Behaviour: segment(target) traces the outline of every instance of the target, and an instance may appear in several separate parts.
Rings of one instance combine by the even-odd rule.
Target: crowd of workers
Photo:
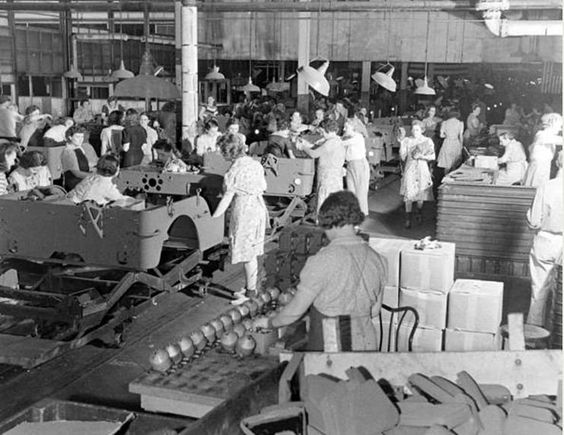
[[[99,114],[94,114],[88,100],[82,100],[72,116],[55,120],[32,105],[21,115],[8,98],[0,97],[0,176],[0,194],[32,189],[53,184],[44,155],[36,147],[64,146],[61,156],[62,180],[68,199],[76,203],[91,200],[103,205],[112,202],[125,204],[132,199],[119,192],[112,180],[122,167],[157,163],[164,171],[185,172],[199,167],[207,153],[220,153],[232,164],[224,177],[224,194],[213,216],[220,217],[231,206],[229,233],[232,262],[244,264],[246,285],[236,295],[235,303],[241,303],[257,292],[258,257],[264,253],[264,238],[269,219],[263,195],[267,187],[263,166],[250,155],[273,156],[277,158],[313,158],[317,160],[316,173],[317,222],[327,230],[331,246],[306,266],[296,301],[274,319],[258,321],[268,326],[283,326],[300,316],[312,303],[320,317],[343,313],[326,293],[321,294],[321,275],[326,276],[327,264],[349,258],[352,271],[361,256],[364,264],[370,264],[376,282],[382,282],[386,267],[379,256],[368,257],[354,230],[369,213],[368,202],[370,167],[367,160],[367,145],[375,136],[365,108],[340,102],[314,108],[310,123],[298,110],[288,111],[284,105],[269,101],[246,101],[220,114],[212,97],[202,108],[199,117],[199,133],[193,144],[176,140],[175,113],[168,109],[163,116],[124,108],[115,98],[109,98]],[[484,104],[477,100],[464,123],[456,106],[430,106],[412,116],[410,128],[400,127],[397,136],[402,172],[400,194],[404,197],[406,216],[405,227],[411,227],[413,212],[420,223],[424,201],[433,201],[435,187],[445,174],[457,168],[462,162],[464,153],[486,135],[489,146],[497,139],[499,171],[496,184],[538,187],[537,196],[528,216],[531,227],[538,231],[531,254],[532,297],[528,323],[541,324],[546,297],[545,283],[562,250],[561,227],[562,183],[560,169],[555,180],[550,180],[551,164],[562,141],[562,117],[550,111],[525,115],[514,103],[506,110],[504,126],[516,129],[488,135]],[[348,304],[347,315],[354,314],[360,336],[365,337],[356,349],[370,348],[360,307],[366,302],[353,297],[354,304]],[[99,151],[95,151],[87,126],[96,119],[103,124],[99,137]],[[359,276],[349,276],[341,284],[343,295],[350,295],[350,282],[360,280]],[[527,149],[518,139],[532,129],[532,139]],[[379,300],[372,286],[368,298]]]

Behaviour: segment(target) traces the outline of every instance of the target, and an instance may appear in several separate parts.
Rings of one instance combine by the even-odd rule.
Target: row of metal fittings
[[[152,369],[162,373],[165,373],[176,366],[181,366],[193,359],[201,357],[206,351],[218,345],[221,346],[222,351],[244,358],[250,355],[255,351],[256,343],[250,332],[261,332],[253,330],[253,317],[266,314],[272,316],[278,314],[276,310],[288,304],[294,297],[296,289],[292,287],[282,293],[277,287],[269,287],[263,292],[243,304],[231,309],[199,327],[188,335],[184,335],[177,342],[169,343],[166,347],[155,350],[150,357],[150,364]]]

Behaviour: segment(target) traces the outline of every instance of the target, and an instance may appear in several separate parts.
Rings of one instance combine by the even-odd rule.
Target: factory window
[[[42,76],[38,76],[18,75],[18,92],[20,96],[49,97],[55,97],[59,98],[62,97],[62,85],[60,77]]]

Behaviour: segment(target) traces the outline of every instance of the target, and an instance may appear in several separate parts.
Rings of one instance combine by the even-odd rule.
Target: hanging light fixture
[[[312,88],[319,93],[324,96],[329,96],[330,87],[329,83],[325,77],[325,74],[327,70],[330,62],[326,59],[321,59],[325,61],[316,69],[308,65],[300,66],[297,70],[297,74]]]
[[[82,79],[82,74],[79,72],[77,64],[78,63],[77,44],[77,39],[75,33],[71,37],[72,62],[69,70],[64,73],[63,72],[63,76],[68,79],[75,79],[77,80]]]
[[[388,13],[388,17],[387,22],[388,26],[387,35],[386,60],[387,60],[386,64],[381,66],[371,77],[376,83],[391,92],[396,92],[397,88],[397,84],[392,78],[395,68],[390,64],[389,59],[389,46],[390,42],[391,20],[391,14]]]
[[[218,67],[214,64],[211,71],[205,76],[205,80],[224,80],[225,78],[224,74],[220,73],[219,71],[219,67]]]
[[[123,33],[123,22],[120,21],[120,65],[118,69],[113,71],[110,77],[115,80],[120,80],[132,78],[134,77],[134,73],[126,69],[124,64],[123,55],[123,44],[125,37]]]
[[[393,80],[392,76],[395,70],[395,69],[389,62],[379,68],[371,77],[377,84],[388,90],[392,92],[396,92],[397,88],[397,83]],[[388,71],[383,71],[388,67]]]
[[[281,69],[279,75],[279,79],[277,82],[275,78],[276,74],[276,67],[275,72],[272,77],[272,81],[266,85],[266,89],[271,92],[275,93],[288,91],[290,88],[290,83],[285,82],[283,76]],[[281,34],[282,30],[282,23],[280,23],[280,33],[276,33],[276,39],[281,40],[282,38]],[[280,58],[278,58],[277,62],[279,67]],[[280,49],[277,53],[280,54]],[[278,44],[281,46],[281,43]]]
[[[415,89],[415,94],[420,95],[426,95],[431,96],[436,94],[435,90],[431,88],[428,84],[427,73],[428,47],[428,40],[430,24],[430,14],[428,11],[427,18],[427,23],[425,53],[425,59],[424,76],[423,83]]]
[[[246,93],[257,92],[261,91],[260,87],[253,84],[252,79],[252,29],[251,25],[254,21],[251,14],[249,22],[249,57],[249,79],[248,83],[241,87],[241,90]]]

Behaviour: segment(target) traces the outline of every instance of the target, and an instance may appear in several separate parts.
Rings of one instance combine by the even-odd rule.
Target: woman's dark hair
[[[513,132],[506,131],[506,132],[501,133],[499,136],[500,140],[502,138],[508,139],[506,140],[511,140],[515,139],[515,136]]]
[[[108,119],[108,124],[111,125],[121,125],[123,118],[124,114],[123,111],[119,110],[114,110],[109,114]]]
[[[127,109],[126,114],[124,122],[125,127],[135,126],[140,124],[139,121],[139,116],[138,112],[134,109]]]
[[[348,191],[339,191],[331,194],[327,197],[319,209],[318,218],[319,226],[326,229],[348,225],[358,226],[364,221],[364,215],[361,210],[358,200],[352,192]]]
[[[113,154],[109,153],[101,156],[96,165],[97,170],[97,174],[108,177],[114,176],[118,172],[119,168],[119,158]]]
[[[25,111],[25,115],[27,116],[31,114],[35,111],[40,110],[40,108],[36,105],[31,105],[27,107]]]
[[[113,102],[117,102],[118,100],[119,99],[115,96],[110,96],[109,98],[108,96],[107,102],[109,103]]]
[[[471,105],[471,109],[473,112],[476,108],[480,108],[481,107],[480,104],[476,103],[474,103]]]
[[[282,118],[282,119],[277,120],[277,129],[278,131],[282,130],[286,130],[289,129],[290,125],[289,121],[286,119]]]
[[[78,133],[82,133],[84,134],[86,133],[86,129],[83,127],[79,125],[73,125],[67,129],[65,133],[65,137],[67,140],[71,138],[74,134]]]
[[[10,169],[6,162],[6,155],[14,152],[17,154],[19,150],[19,146],[13,142],[5,142],[0,144],[0,172],[8,172]]]
[[[209,131],[212,127],[219,127],[219,126],[218,122],[214,119],[210,119],[205,123],[204,127],[205,131]]]
[[[158,150],[165,152],[172,152],[173,148],[171,144],[168,140],[164,139],[158,139],[153,145],[153,149]]]
[[[235,159],[246,154],[246,146],[239,136],[234,134],[225,134],[218,138],[217,144],[222,154],[227,158],[231,160]]]
[[[459,119],[460,117],[460,112],[458,110],[452,109],[454,110],[450,110],[447,115],[448,119],[455,118]]]
[[[19,160],[19,166],[26,169],[43,166],[47,166],[47,161],[43,153],[36,151],[25,151],[21,156]]]
[[[336,120],[330,119],[326,119],[320,124],[322,124],[322,128],[327,132],[338,132],[339,130],[339,126]]]
[[[240,125],[240,122],[238,118],[234,117],[231,117],[227,123],[227,127],[231,126],[232,125]]]

